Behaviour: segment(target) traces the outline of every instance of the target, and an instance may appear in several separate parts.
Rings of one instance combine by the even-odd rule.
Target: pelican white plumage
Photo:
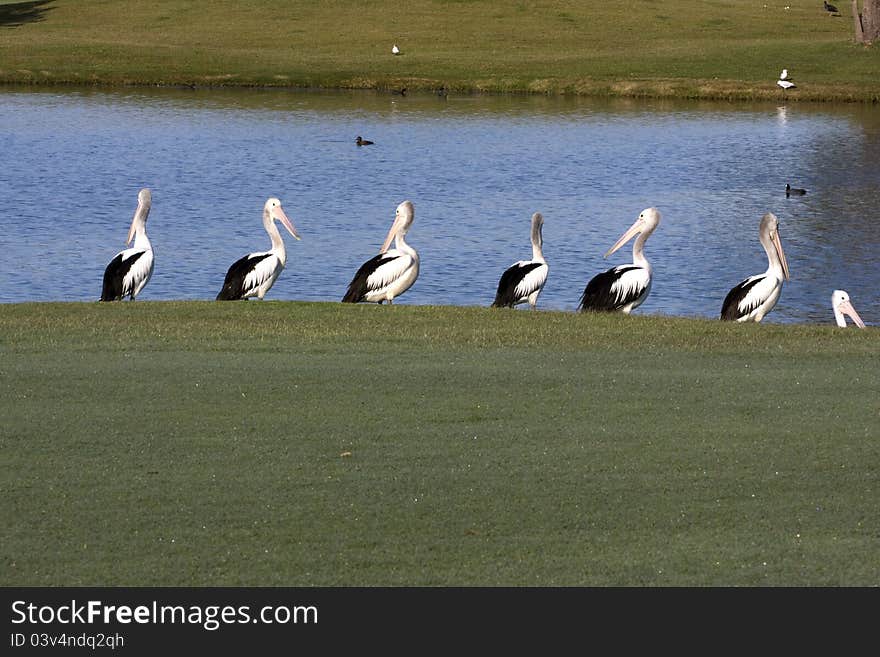
[[[503,273],[498,285],[493,307],[511,307],[528,302],[531,308],[535,310],[538,297],[544,286],[547,278],[549,269],[542,252],[542,228],[544,221],[542,213],[536,212],[531,217],[531,228],[532,260],[517,261]]]
[[[847,327],[845,315],[849,315],[855,325],[861,328],[865,328],[865,324],[860,317],[854,308],[847,292],[843,290],[834,290],[832,297],[832,306],[837,326],[842,327]]]
[[[660,223],[662,214],[654,207],[643,210],[633,224],[605,254],[606,259],[638,233],[638,237],[633,244],[633,263],[614,267],[593,277],[586,286],[580,301],[579,311],[602,311],[611,312],[618,311],[628,314],[643,303],[650,292],[652,281],[652,268],[643,251],[646,240]]]
[[[138,204],[133,217],[126,243],[130,244],[134,238],[134,244],[118,253],[106,267],[103,278],[101,301],[117,301],[128,297],[133,301],[146,285],[152,275],[154,266],[154,257],[152,247],[146,232],[145,226],[151,207],[151,190],[143,187],[138,194]]]
[[[265,202],[263,210],[263,225],[271,240],[272,247],[269,251],[251,253],[237,260],[228,270],[221,290],[216,297],[217,300],[240,300],[255,296],[261,301],[277,279],[286,264],[286,251],[284,243],[275,221],[280,221],[291,235],[298,240],[301,239],[293,223],[287,216],[278,198],[272,197]]]
[[[394,298],[401,295],[412,286],[419,274],[419,256],[416,250],[406,243],[405,237],[414,219],[414,206],[408,199],[397,206],[394,221],[378,254],[363,264],[352,279],[341,302],[376,302],[380,304],[386,301],[391,304]],[[396,248],[387,250],[393,240]]]
[[[764,273],[748,277],[729,291],[723,302],[720,319],[741,322],[753,321],[759,322],[771,311],[778,301],[784,281],[790,278],[788,265],[779,234],[778,219],[773,213],[766,213],[762,218],[759,228],[759,238],[768,258],[768,268]]]

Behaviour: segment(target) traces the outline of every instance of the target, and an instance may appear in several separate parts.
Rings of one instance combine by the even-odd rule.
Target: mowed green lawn
[[[631,2],[452,0],[288,2],[273,0],[214,0],[208,4],[172,0],[43,0],[36,2],[0,3],[0,80],[39,83],[258,85],[314,87],[438,89],[442,84],[453,91],[512,91],[723,98],[779,98],[775,81],[782,68],[788,68],[799,89],[787,95],[790,100],[880,100],[880,49],[854,44],[849,2],[840,3],[843,15],[834,19],[814,0],[766,3],[762,0],[646,0]],[[403,54],[392,57],[391,45],[398,44]]]
[[[140,302],[0,305],[0,514],[0,585],[875,585],[880,583],[880,344],[877,330],[838,329],[832,326],[746,325],[642,315],[632,317],[451,307],[385,306],[287,302]]]

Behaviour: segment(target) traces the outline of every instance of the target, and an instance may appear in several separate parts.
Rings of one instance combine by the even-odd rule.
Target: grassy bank
[[[145,3],[132,0],[41,0],[36,2],[0,3],[0,80],[8,82],[203,85],[267,85],[311,87],[435,89],[443,85],[454,91],[524,91],[545,93],[759,99],[779,97],[775,77],[786,66],[800,86],[790,100],[875,100],[880,99],[880,50],[853,44],[849,3],[842,3],[843,17],[832,18],[813,0],[782,3],[661,0],[601,4],[572,1],[520,2],[417,0],[410,2],[278,2],[266,0],[217,0],[208,4],[166,0]],[[389,53],[394,42],[403,50],[398,57]]]
[[[877,329],[861,331],[811,326],[738,326],[711,321],[442,307],[385,307],[316,303],[141,302],[125,304],[0,304],[0,408],[2,432],[0,584],[99,585],[486,585],[871,584],[880,582],[879,382]]]

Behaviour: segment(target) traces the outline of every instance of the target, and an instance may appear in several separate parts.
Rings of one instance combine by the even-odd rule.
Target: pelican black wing
[[[613,268],[594,276],[588,283],[581,297],[579,310],[586,311],[603,311],[608,312],[617,311],[638,298],[642,290],[637,290],[620,296],[613,288],[616,282],[628,271],[639,269],[636,265],[629,266],[625,265]]]
[[[528,273],[544,264],[540,262],[530,262],[522,265],[516,264],[511,266],[504,272],[500,280],[492,307],[514,307],[519,298],[515,290],[524,279]]]
[[[744,280],[729,291],[724,300],[720,317],[721,320],[736,320],[752,311],[760,302],[760,300],[751,307],[741,309],[740,305],[754,286],[764,279],[761,275],[756,277]]]
[[[392,261],[401,256],[393,256],[389,257],[387,252],[377,255],[365,262],[359,269],[350,283],[347,291],[341,302],[352,303],[357,303],[363,301],[365,296],[370,290],[368,283],[369,278],[380,266]]]
[[[124,252],[120,252],[107,266],[104,273],[102,289],[101,301],[115,301],[120,300],[131,293],[132,289],[125,289],[124,282],[127,275],[134,265],[146,252],[141,251],[124,260],[123,258]]]
[[[258,263],[272,255],[271,253],[266,253],[255,256],[244,256],[234,263],[229,269],[226,275],[222,289],[217,295],[216,300],[238,300],[242,299],[245,292],[244,285],[246,277],[254,270]]]

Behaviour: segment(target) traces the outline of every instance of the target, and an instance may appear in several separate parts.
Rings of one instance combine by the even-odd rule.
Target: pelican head
[[[770,260],[771,266],[776,262],[780,267],[785,280],[790,280],[789,270],[786,258],[779,235],[778,224],[778,218],[772,213],[766,213],[762,218],[760,225],[759,232],[760,240],[766,251]]]
[[[834,290],[831,298],[833,310],[837,325],[840,327],[846,327],[846,321],[844,315],[849,315],[854,323],[860,328],[866,328],[864,323],[850,302],[850,298],[847,292],[843,290]]]
[[[640,234],[646,239],[656,228],[659,224],[661,219],[661,213],[656,208],[652,207],[642,211],[636,220],[632,225],[604,255],[606,258],[615,252],[630,240],[634,235]]]
[[[263,213],[264,223],[267,227],[274,221],[279,221],[297,241],[301,239],[290,219],[288,218],[281,205],[281,201],[278,198],[272,197],[265,202]]]
[[[410,227],[414,219],[414,208],[413,203],[407,200],[399,204],[396,209],[395,218],[379,253],[383,253],[387,251],[392,241],[399,236],[405,235]]]
[[[531,236],[532,242],[540,247],[543,243],[542,236],[542,229],[544,222],[543,216],[539,211],[532,214],[531,223]]]
[[[142,188],[138,194],[138,205],[135,211],[127,238],[126,245],[130,244],[139,228],[143,231],[151,206],[151,192],[149,188]]]

